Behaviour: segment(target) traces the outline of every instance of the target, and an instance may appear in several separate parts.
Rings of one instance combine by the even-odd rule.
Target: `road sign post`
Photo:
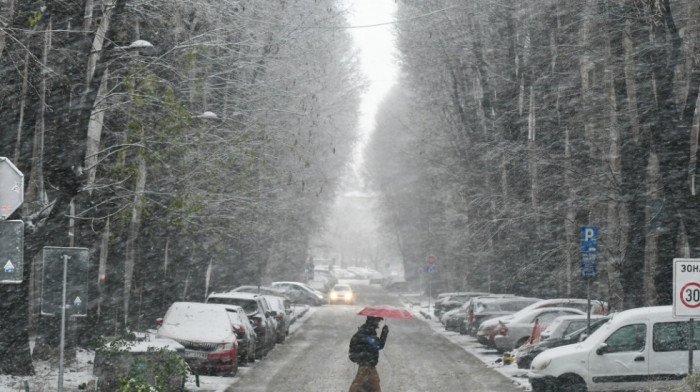
[[[61,317],[60,328],[60,347],[58,385],[58,391],[63,392],[63,375],[65,336],[65,322],[67,313],[70,312],[70,316],[86,316],[87,301],[88,263],[88,248],[56,247],[43,247],[43,256],[41,310],[42,315],[49,316],[55,316],[58,311]]]
[[[673,318],[689,318],[688,331],[688,373],[692,375],[693,369],[693,351],[694,329],[694,318],[700,317],[700,259],[695,259],[675,258],[673,261]]]
[[[590,290],[591,283],[591,279],[595,278],[597,271],[597,232],[597,226],[582,226],[581,235],[581,277],[587,280],[587,333],[590,334],[591,297]]]
[[[437,260],[435,255],[428,255],[426,259],[427,265],[425,269],[428,275],[427,280],[428,278],[428,315],[431,311],[431,306],[432,284],[432,275],[437,271],[436,264]]]

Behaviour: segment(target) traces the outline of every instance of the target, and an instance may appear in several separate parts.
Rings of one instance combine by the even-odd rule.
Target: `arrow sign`
[[[48,316],[61,316],[61,310],[65,306],[68,316],[86,316],[88,296],[88,268],[89,256],[87,248],[54,247],[43,247],[43,264],[41,300],[41,314]],[[64,305],[62,296],[64,261],[66,257],[68,259],[66,267],[66,302]],[[76,298],[72,303],[69,298]]]
[[[3,265],[3,269],[0,269],[0,284],[18,284],[22,282],[23,278],[23,247],[24,223],[19,220],[3,220],[0,216],[0,265]]]

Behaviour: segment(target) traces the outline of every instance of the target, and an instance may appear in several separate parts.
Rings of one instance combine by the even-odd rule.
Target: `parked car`
[[[255,361],[255,350],[257,337],[254,328],[251,323],[245,312],[240,306],[230,305],[220,305],[225,307],[229,315],[238,343],[238,350],[237,354],[239,366],[247,366],[248,363]]]
[[[335,268],[330,271],[330,272],[335,278],[340,279],[358,279],[357,275],[350,271],[342,268]]]
[[[271,295],[284,297],[285,293],[281,290],[272,287],[266,286],[243,285],[238,287],[230,291],[237,292],[245,292],[264,295]]]
[[[326,293],[331,289],[328,285],[328,281],[319,279],[311,279],[306,282],[306,285],[313,289],[317,290],[321,292]]]
[[[507,298],[523,298],[505,294],[493,294],[486,296],[472,297],[459,307],[448,311],[443,314],[440,320],[445,327],[446,330],[456,331],[460,331],[464,323],[468,321],[469,315],[473,313],[474,305],[488,298],[496,299]],[[519,307],[522,308],[538,300],[534,299],[526,302]]]
[[[316,283],[317,286],[322,286],[322,288],[316,287],[311,284],[311,281],[308,282],[310,286],[314,288],[323,292],[328,292],[334,285],[338,283],[338,279],[327,269],[321,268],[316,268],[314,271],[314,276],[312,280],[320,283]]]
[[[544,329],[542,331],[539,338],[542,340],[562,338],[562,337],[587,326],[588,324],[588,315],[573,315],[571,316],[565,316],[559,317],[554,320]],[[590,315],[591,324],[600,319],[607,319],[607,316],[597,315]]]
[[[292,317],[292,310],[289,301],[286,297],[273,296],[265,295],[264,297],[270,305],[272,310],[276,313],[277,327],[276,339],[277,343],[283,343],[288,335]]]
[[[350,286],[346,284],[336,284],[329,293],[329,300],[331,304],[336,303],[340,303],[351,304],[355,302],[355,297],[353,292]]]
[[[238,305],[243,309],[253,326],[257,337],[255,358],[259,359],[266,355],[274,346],[276,342],[276,323],[267,303],[261,295],[251,293],[230,291],[225,293],[212,293],[207,298],[207,303],[212,303]]]
[[[454,292],[443,296],[439,296],[434,305],[434,314],[439,320],[442,316],[442,314],[448,311],[459,307],[465,303],[470,299],[474,297],[480,296],[489,295],[489,293],[481,292]]]
[[[495,348],[494,339],[497,334],[500,327],[500,322],[516,316],[521,312],[526,312],[532,309],[544,307],[563,307],[579,309],[585,312],[588,306],[588,299],[568,299],[548,299],[539,301],[532,304],[513,314],[504,316],[496,317],[482,322],[477,331],[477,341],[483,345],[488,347]],[[591,314],[607,314],[607,303],[596,300],[591,300]]]
[[[534,392],[555,390],[580,391],[644,390],[649,391],[669,388],[687,376],[688,368],[688,320],[673,318],[672,305],[631,309],[615,314],[608,322],[601,326],[583,342],[554,348],[545,351],[534,358],[528,376]],[[700,353],[700,322],[693,321],[694,338],[692,342],[693,354],[696,358]]]
[[[161,339],[165,338],[174,340],[186,348],[182,354],[184,359],[195,372],[211,372],[228,376],[232,376],[236,374],[238,367],[237,355],[238,345],[236,334],[233,327],[233,321],[225,307],[218,305],[189,302],[176,302],[171,305],[162,319],[156,333],[156,338]]]
[[[379,272],[375,270],[369,270],[369,284],[382,284],[384,280],[384,275]]]
[[[305,304],[315,306],[319,306],[327,302],[327,297],[318,291],[313,289],[302,283],[296,282],[281,281],[271,283],[272,287],[282,290],[293,303]]]
[[[482,322],[494,318],[512,314],[528,306],[542,300],[538,298],[522,297],[508,295],[492,295],[494,296],[475,297],[466,304],[466,314],[464,319],[459,325],[459,332],[462,334],[468,334],[475,337]]]
[[[587,316],[569,316],[561,317],[554,321],[547,329],[554,327],[557,331],[554,331],[545,339],[544,331],[541,337],[541,341],[537,343],[528,345],[521,349],[515,354],[515,358],[518,368],[525,369],[529,368],[533,359],[542,352],[548,349],[576,343],[582,341],[610,319],[610,316],[604,316],[592,315],[591,320],[590,331],[587,324]],[[555,327],[558,320],[565,319],[573,319],[575,318],[586,320],[586,324],[576,330],[570,331],[571,326],[575,323],[569,323],[565,330],[563,335],[558,334],[565,322],[559,323],[559,327]]]
[[[519,313],[518,316],[500,322],[500,326],[497,334],[494,339],[494,343],[497,351],[502,352],[512,350],[521,346],[530,339],[536,322],[542,330],[545,328],[556,318],[566,315],[585,315],[585,313],[577,309],[571,308],[546,307],[542,308],[533,309],[527,312]]]
[[[365,280],[369,278],[371,274],[371,270],[368,269],[363,267],[350,266],[350,267],[345,268],[349,271],[355,274],[357,278],[357,279],[361,279]]]

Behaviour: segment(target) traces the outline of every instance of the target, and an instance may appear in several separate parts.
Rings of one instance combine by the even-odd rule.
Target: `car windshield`
[[[564,336],[565,339],[577,339],[583,333],[587,332],[589,327],[585,326],[569,333]],[[595,320],[591,321],[589,334],[594,332],[602,325],[610,320],[606,318]]]

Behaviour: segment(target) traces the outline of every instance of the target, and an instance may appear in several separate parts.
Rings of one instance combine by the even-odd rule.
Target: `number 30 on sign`
[[[674,279],[673,284],[674,288],[673,305],[673,316],[679,318],[700,318],[700,259],[686,259],[678,258],[674,259],[673,270]]]

